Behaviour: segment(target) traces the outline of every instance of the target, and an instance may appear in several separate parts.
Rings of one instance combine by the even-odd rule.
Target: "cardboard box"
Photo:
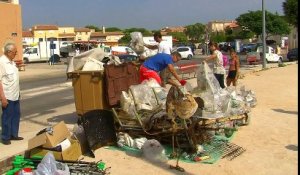
[[[52,148],[54,147],[65,139],[70,137],[70,133],[67,127],[63,121],[61,121],[61,122],[53,126],[53,133],[51,136],[50,134],[46,132],[34,137],[28,141],[28,148],[29,150],[37,147],[42,145],[43,147],[48,148]]]
[[[61,152],[57,151],[48,150],[47,148],[38,147],[31,150],[30,151],[30,157],[35,156],[44,156],[50,151],[52,152],[56,160],[70,160],[74,161],[78,160],[78,159],[82,154],[80,144],[78,140],[72,139],[69,138],[70,142],[71,142],[71,146],[65,150]]]

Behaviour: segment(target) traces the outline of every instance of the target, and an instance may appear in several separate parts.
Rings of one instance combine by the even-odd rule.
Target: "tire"
[[[283,63],[283,61],[281,57],[280,57],[278,61],[279,64]]]
[[[24,58],[23,60],[24,64],[28,64],[29,62],[28,58]]]
[[[192,59],[192,55],[188,55],[187,59],[190,60]]]

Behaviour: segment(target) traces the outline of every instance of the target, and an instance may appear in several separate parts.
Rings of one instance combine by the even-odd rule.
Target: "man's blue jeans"
[[[20,102],[19,100],[15,101],[12,101],[8,100],[8,104],[6,108],[3,108],[2,106],[2,140],[6,140],[4,141],[10,140],[12,136],[14,137],[18,137],[19,128],[20,118]]]

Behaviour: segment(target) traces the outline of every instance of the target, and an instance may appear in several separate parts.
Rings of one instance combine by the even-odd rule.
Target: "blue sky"
[[[20,0],[21,8],[22,6],[23,27],[27,28],[37,24],[55,24],[61,26],[69,26],[82,27],[90,24],[98,26],[113,27],[118,27],[122,29],[134,27],[139,27],[153,30],[168,26],[183,26],[199,22],[205,24],[210,21],[215,20],[233,20],[243,13],[246,13],[250,10],[261,10],[262,0]],[[266,10],[275,13],[283,14],[282,6],[283,0],[265,0],[265,6]]]

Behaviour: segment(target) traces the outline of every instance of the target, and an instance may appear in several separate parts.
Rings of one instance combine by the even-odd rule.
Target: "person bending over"
[[[152,78],[156,80],[158,84],[162,85],[162,80],[160,76],[159,77],[159,72],[160,72],[167,68],[174,77],[179,81],[182,86],[186,84],[186,82],[185,80],[181,80],[175,70],[173,64],[177,62],[181,59],[181,55],[177,52],[173,52],[171,55],[163,53],[159,53],[149,58],[141,65],[140,70],[140,82],[145,81],[143,80],[148,80]]]

